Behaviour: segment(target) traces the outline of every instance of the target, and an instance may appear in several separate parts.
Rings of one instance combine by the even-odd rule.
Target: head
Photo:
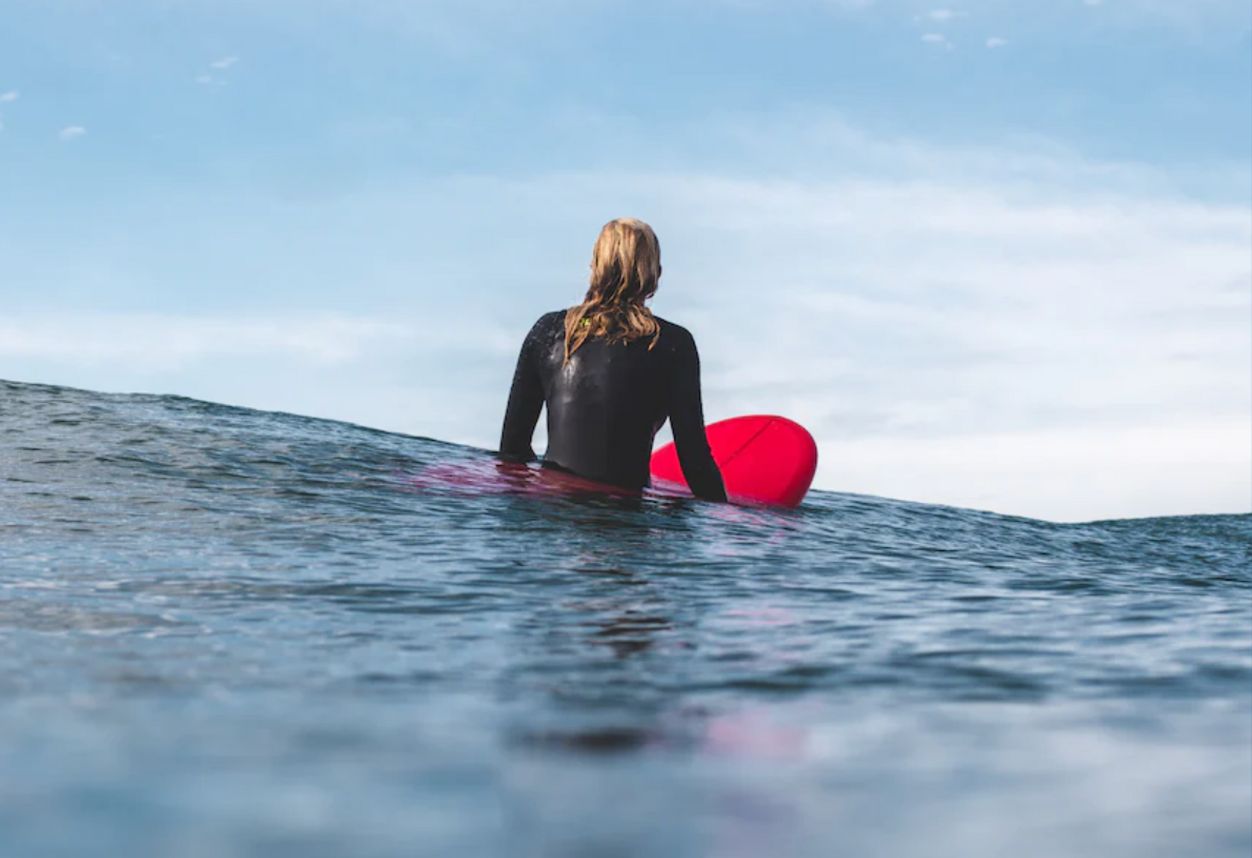
[[[605,224],[598,237],[593,251],[589,288],[583,302],[566,313],[565,357],[567,361],[588,337],[602,336],[613,342],[626,342],[650,336],[649,350],[655,345],[660,333],[660,326],[644,303],[656,293],[662,270],[659,243],[651,227],[642,221],[632,218],[620,218]]]
[[[597,239],[592,255],[590,285],[586,299],[608,304],[642,303],[655,293],[661,273],[660,250],[656,235],[648,223],[632,218],[619,218],[604,225]]]

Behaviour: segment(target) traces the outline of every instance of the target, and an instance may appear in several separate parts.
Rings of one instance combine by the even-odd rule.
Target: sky
[[[539,314],[580,301],[598,227],[618,215],[647,219],[661,239],[665,271],[653,309],[694,332],[702,356],[706,418],[777,412],[806,424],[820,444],[816,487],[1065,520],[1252,510],[1252,7],[1244,0],[975,0],[931,3],[906,0],[536,0],[524,5],[496,0],[0,0],[0,378],[107,390],[167,393],[335,419],[494,449],[519,342]]]

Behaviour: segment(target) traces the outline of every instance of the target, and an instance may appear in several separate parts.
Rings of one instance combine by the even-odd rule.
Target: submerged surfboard
[[[707,425],[706,432],[714,460],[718,464],[730,501],[794,507],[800,503],[811,485],[817,466],[817,446],[810,433],[797,423],[784,417],[769,415],[751,415],[727,419]],[[687,487],[674,443],[669,443],[653,452],[649,469],[655,483]]]

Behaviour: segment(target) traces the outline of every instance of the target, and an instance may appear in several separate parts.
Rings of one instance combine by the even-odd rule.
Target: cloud
[[[1074,521],[1184,513],[1247,512],[1248,481],[1245,476],[1252,462],[1240,449],[1247,446],[1248,422],[1236,418],[1180,420],[1166,425],[1063,427],[935,438],[821,438],[821,481],[829,485],[872,486],[875,495],[1013,512],[1058,520]],[[1028,488],[1029,500],[1008,501],[1010,480]],[[940,494],[922,486],[946,486]],[[961,473],[960,486],[954,485],[953,474]]]
[[[998,36],[990,36],[985,43],[987,48],[994,49],[1006,46],[1008,44],[1008,40]]]
[[[921,40],[922,42],[940,47],[951,48],[952,44],[943,34],[930,32],[922,35]]]
[[[83,126],[76,125],[72,125],[63,128],[57,133],[60,140],[67,142],[71,141],[86,135],[87,131]]]
[[[34,314],[9,308],[0,324],[0,363],[19,379],[180,393],[331,417],[492,447],[517,347],[534,316],[578,299],[595,227],[613,213],[637,213],[658,227],[667,258],[656,311],[691,328],[701,345],[708,418],[763,411],[787,414],[812,428],[822,452],[817,486],[1061,519],[1247,509],[1252,343],[1249,333],[1252,213],[1247,203],[1189,200],[1147,167],[1094,161],[1046,144],[1011,143],[965,150],[873,136],[832,118],[711,123],[701,116],[703,131],[746,155],[734,170],[553,172],[512,178],[487,175],[416,179],[283,204],[254,187],[130,201],[145,230],[140,241],[129,224],[59,224],[75,236],[74,252],[55,259],[16,222],[0,233],[6,264],[30,296],[76,281],[86,302],[134,299],[137,282],[148,279],[155,294],[177,278],[181,305],[251,306],[258,291],[297,281],[299,293],[270,293],[305,307],[352,307],[352,315],[296,319],[224,312],[216,317]],[[432,330],[429,317],[472,321]],[[803,173],[759,166],[807,164]]]
[[[194,79],[196,83],[205,86],[225,86],[228,79],[227,71],[239,62],[239,58],[233,55],[222,57],[209,63],[208,67],[211,71],[197,75]]]
[[[428,314],[374,315],[274,313],[269,315],[243,312],[224,314],[41,311],[4,314],[0,319],[0,377],[109,390],[169,392],[225,403],[351,420],[360,424],[457,441],[484,431],[479,446],[493,447],[500,417],[496,393],[507,389],[508,378],[499,378],[498,365],[511,363],[517,355],[516,319],[503,325],[477,314],[470,331],[460,326],[432,327]]]
[[[168,366],[228,358],[257,359],[292,358],[317,365],[340,364],[360,357],[370,347],[376,348],[400,337],[416,338],[418,331],[389,321],[357,317],[329,316],[309,318],[274,317],[268,318],[136,313],[56,314],[52,315],[30,314],[0,321],[0,355],[10,359],[49,359],[61,362],[115,363],[142,362]]]
[[[707,413],[713,418],[765,409],[790,414],[812,428],[824,452],[818,485],[1063,519],[1247,508],[1250,338],[1246,329],[1252,214],[1245,204],[1212,204],[1092,184],[1106,168],[1079,159],[1032,162],[1015,153],[969,155],[1002,161],[1005,175],[963,179],[941,166],[964,156],[938,150],[909,164],[910,175],[787,179],[688,174],[570,174],[429,188],[424,206],[464,207],[465,235],[476,235],[474,215],[491,199],[511,199],[505,219],[528,216],[535,234],[569,234],[607,209],[642,213],[660,229],[668,257],[657,309],[695,330],[704,356]],[[416,207],[385,213],[420,233]],[[468,282],[488,281],[504,272],[463,271]],[[358,210],[388,208],[376,199]],[[1098,473],[1099,490],[1084,484]],[[489,446],[487,433],[471,439]]]
[[[943,9],[954,12],[954,18],[976,18],[990,29],[1007,29],[1011,27],[1020,32],[1030,29],[1032,45],[1048,41],[1071,42],[1074,16],[1086,12],[1095,13],[1088,23],[1107,30],[1136,32],[1151,29],[1182,35],[1186,41],[1215,39],[1228,44],[1232,38],[1246,37],[1252,30],[1252,6],[1245,0],[1121,0],[1115,3],[1102,0],[1065,0],[1061,2],[1031,3],[1024,0],[1008,3],[998,0],[962,0],[959,10]],[[914,17],[915,22],[940,21],[923,12]]]
[[[9,90],[4,92],[0,92],[0,104],[12,103],[17,101],[20,95],[18,91],[14,90]],[[5,126],[3,116],[0,116],[0,132],[4,132]]]
[[[711,229],[717,247],[752,249],[691,266],[718,296],[689,300],[685,316],[700,338],[705,359],[707,412],[718,417],[764,409],[790,414],[812,428],[824,453],[818,485],[1061,519],[1247,509],[1249,420],[1248,244],[1252,242],[1248,209],[1146,199],[1031,199],[1020,190],[934,185],[928,182],[733,183],[710,180],[689,191],[690,207],[666,214],[695,235]],[[745,359],[741,344],[745,331],[772,351]],[[754,294],[753,284],[770,283],[769,298]]]
[[[942,22],[951,20],[962,15],[963,13],[944,8],[930,10],[925,16],[932,20]]]

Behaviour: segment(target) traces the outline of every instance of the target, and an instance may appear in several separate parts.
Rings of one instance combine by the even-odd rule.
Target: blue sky
[[[1138,0],[934,3],[840,0],[603,3],[542,0],[522,7],[494,0],[0,1],[0,377],[109,389],[167,392],[326,416],[491,448],[516,348],[535,315],[578,300],[594,235],[603,221],[625,213],[650,220],[661,235],[666,271],[655,309],[692,329],[702,349],[709,419],[747,412],[785,412],[810,426],[822,447],[818,486],[1063,519],[1249,509],[1252,390],[1252,11],[1246,2]]]

